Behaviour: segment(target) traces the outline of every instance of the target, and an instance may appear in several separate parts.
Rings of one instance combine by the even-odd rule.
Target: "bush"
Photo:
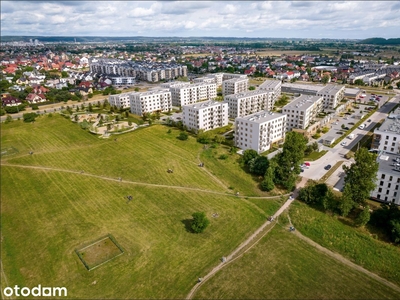
[[[36,117],[39,116],[35,113],[24,113],[23,116],[23,121],[26,122],[34,122]]]
[[[223,154],[219,156],[219,159],[224,160],[228,158],[228,155],[224,154]]]
[[[185,132],[181,132],[178,137],[178,139],[183,140],[187,140],[188,138],[188,134]]]
[[[191,229],[196,233],[200,233],[204,231],[208,226],[210,222],[209,221],[206,216],[204,212],[197,212],[192,214],[193,220],[191,224]]]

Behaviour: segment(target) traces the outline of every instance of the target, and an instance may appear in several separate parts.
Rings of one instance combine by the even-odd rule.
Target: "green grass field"
[[[233,262],[220,271],[197,290],[193,298],[200,299],[328,299],[398,299],[400,294],[368,277],[346,266],[317,250],[278,225],[276,225],[272,231],[240,259]]]
[[[62,117],[56,115],[52,117],[40,117],[33,125],[15,121],[1,126],[2,147],[15,147],[19,152],[1,159],[1,196],[2,260],[5,276],[9,284],[30,287],[40,284],[47,286],[66,286],[70,298],[183,298],[195,283],[198,277],[211,269],[219,260],[221,256],[228,254],[265,220],[266,214],[249,201],[232,196],[233,192],[216,181],[205,169],[197,166],[198,162],[197,156],[202,147],[191,137],[186,141],[177,140],[178,131],[167,134],[168,127],[155,126],[119,136],[117,141],[100,139],[86,132]],[[92,271],[87,271],[75,253],[75,249],[111,233],[125,250],[124,254]],[[185,228],[194,211],[204,211],[212,222],[204,234],[193,234]],[[126,195],[133,195],[133,200],[127,203]],[[167,168],[174,168],[174,174],[167,173]],[[213,218],[212,213],[218,213],[218,218]],[[116,180],[120,176],[124,181]]]
[[[83,130],[79,126],[56,114],[51,117],[41,116],[33,125],[17,121],[1,125],[1,149],[17,149],[12,154],[1,157],[1,260],[4,271],[1,275],[2,289],[7,281],[9,286],[65,286],[68,290],[68,298],[86,299],[127,298],[184,298],[196,282],[197,278],[205,275],[242,242],[272,214],[280,207],[285,198],[265,199],[253,198],[249,196],[272,196],[257,189],[258,181],[240,167],[237,154],[230,155],[227,147],[221,145],[205,150],[191,135],[187,141],[177,140],[178,130],[160,125],[156,125],[119,136],[115,139],[101,139]],[[113,235],[125,253],[91,271],[85,268],[75,251],[109,234]],[[187,229],[191,214],[203,210],[210,219],[210,227],[202,234],[193,234]],[[342,278],[330,278],[328,286],[316,285],[303,292],[303,298],[319,295],[327,295],[331,285],[339,286],[344,283]],[[292,294],[277,290],[285,280],[283,276],[277,276],[273,284],[276,288],[275,298],[287,298]],[[249,287],[260,273],[245,275]],[[281,233],[277,231],[272,237],[267,236],[268,244],[276,239],[278,244]],[[255,257],[270,255],[257,245]],[[263,295],[264,285],[248,295]],[[376,260],[376,265],[388,263],[380,255]],[[239,191],[245,198],[234,197],[234,191]],[[229,154],[225,161],[217,158],[222,154]],[[197,166],[201,160],[206,164],[204,168]],[[133,199],[128,203],[126,195],[132,195]],[[174,174],[167,173],[168,168],[174,169]],[[384,290],[381,295],[391,295]],[[216,294],[209,297],[220,297]]]
[[[340,222],[341,218],[331,216],[311,208],[303,203],[295,201],[290,208],[290,216],[295,227],[299,229],[301,233],[323,246],[342,255],[357,264],[400,286],[400,248],[375,239],[362,229],[357,229],[345,224],[345,222]]]

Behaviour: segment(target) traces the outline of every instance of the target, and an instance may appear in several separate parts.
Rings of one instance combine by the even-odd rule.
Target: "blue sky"
[[[400,1],[77,1],[9,1],[1,0],[1,35],[82,36],[86,35],[105,36],[176,36],[253,37],[362,39],[371,37],[400,38]]]

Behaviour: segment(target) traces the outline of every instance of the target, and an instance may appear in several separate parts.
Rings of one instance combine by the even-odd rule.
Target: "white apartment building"
[[[396,109],[396,111],[389,115],[382,124],[382,125],[374,130],[373,140],[370,148],[382,152],[400,155],[400,109]]]
[[[229,107],[229,118],[243,117],[244,116],[264,110],[268,110],[269,111],[273,109],[273,93],[269,91],[265,90],[257,90],[253,91],[249,91],[241,93],[228,95],[224,97],[224,102],[228,103]]]
[[[110,95],[108,100],[111,106],[115,106],[119,108],[129,108],[130,106],[130,98],[131,92],[129,93],[125,93],[114,95]]]
[[[112,83],[112,85],[134,85],[136,82],[136,78],[131,76],[118,77],[110,76]]]
[[[260,112],[243,117],[239,117],[235,119],[235,146],[236,146],[244,150],[248,149],[252,149],[260,153],[269,150],[272,144],[279,141],[284,140],[285,136],[286,120],[286,115],[282,114],[265,111]]]
[[[311,122],[314,121],[318,114],[318,113],[322,111],[323,99],[321,96],[301,95],[282,108],[282,113],[287,115],[287,126],[286,130],[289,131],[294,128],[303,129],[307,129]]]
[[[212,77],[208,76],[204,76],[206,77],[201,77],[193,79],[193,82],[196,83],[216,83],[216,79]]]
[[[170,82],[166,82],[161,84],[160,86],[163,88],[167,88],[169,89],[170,87],[177,86],[181,86],[190,85],[190,83],[189,82],[179,81],[172,81]]]
[[[199,130],[203,130],[205,131],[221,127],[228,125],[228,104],[223,102],[219,102],[211,100],[182,106],[183,108],[183,124],[189,129],[193,129],[197,132]]]
[[[265,90],[269,91],[273,93],[272,96],[273,104],[276,102],[281,95],[282,82],[279,80],[265,80],[259,87],[260,90]]]
[[[169,88],[171,92],[172,102],[173,106],[182,106],[195,103],[204,100],[214,100],[217,95],[216,83],[196,83],[194,84],[174,85]]]
[[[370,195],[372,199],[382,202],[389,203],[394,203],[400,206],[400,189],[399,191],[400,183],[400,156],[398,155],[382,152],[378,155],[377,161],[379,164],[379,169],[377,175],[376,184],[376,188],[372,191]]]
[[[171,93],[167,88],[162,90],[155,90],[144,92],[136,92],[130,93],[130,102],[131,112],[140,116],[145,113],[149,113],[160,110],[158,111],[166,112],[172,109]]]
[[[248,91],[248,79],[246,78],[234,78],[232,79],[226,80],[222,82],[222,92],[223,96],[229,95],[231,94],[235,94]]]
[[[340,101],[344,98],[344,94],[345,86],[341,85],[331,84],[329,84],[323,88],[318,92],[317,91],[317,96],[322,96],[323,98],[323,108],[326,109],[334,109],[339,105]]]

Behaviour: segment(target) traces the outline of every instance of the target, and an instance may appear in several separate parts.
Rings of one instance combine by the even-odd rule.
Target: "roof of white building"
[[[282,109],[291,109],[302,110],[306,110],[310,107],[314,105],[316,101],[322,100],[321,96],[314,96],[306,95],[302,95],[292,101],[288,104],[283,107]]]
[[[321,91],[324,87],[323,85],[311,84],[290,83],[289,83],[284,83],[283,82],[282,87],[287,88],[299,90],[308,90],[310,91],[317,92]]]
[[[248,97],[250,96],[259,95],[267,94],[271,92],[272,91],[264,90],[254,90],[252,91],[248,91],[235,94],[226,95],[225,98],[226,99],[233,99],[235,100]]]
[[[201,109],[205,108],[218,106],[223,105],[229,105],[226,103],[212,100],[209,100],[205,101],[199,102],[192,104],[185,105],[182,107],[189,107],[195,109]]]
[[[279,80],[267,80],[265,81],[261,84],[260,84],[259,88],[262,89],[275,89],[279,86],[281,85],[281,81]]]
[[[342,85],[330,84],[328,85],[327,85],[318,92],[318,93],[325,94],[334,95],[338,93],[338,92],[344,88],[344,86]]]
[[[374,130],[374,132],[382,132],[394,134],[399,134],[400,136],[400,114],[397,113],[400,113],[397,109],[393,114],[390,114],[388,118],[385,119],[385,120],[380,127]]]
[[[287,116],[284,114],[267,111],[262,111],[260,112],[259,112],[242,117],[238,117],[234,120],[239,120],[248,121],[256,123],[262,123],[266,122],[282,117]]]

